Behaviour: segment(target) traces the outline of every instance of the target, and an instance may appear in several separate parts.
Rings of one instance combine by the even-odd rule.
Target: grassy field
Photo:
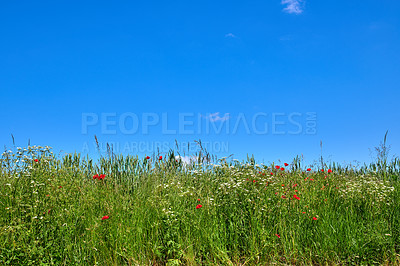
[[[0,265],[176,265],[219,264],[223,265],[308,264],[332,265],[339,264],[400,264],[400,190],[399,181],[400,163],[398,159],[389,162],[383,161],[357,168],[323,164],[306,166],[298,158],[291,162],[259,166],[252,157],[244,162],[229,159],[213,160],[213,165],[207,156],[199,155],[193,164],[185,164],[172,151],[161,158],[157,155],[147,158],[109,155],[96,161],[73,154],[60,157],[54,155],[49,147],[32,147],[4,151],[1,158],[0,176]]]

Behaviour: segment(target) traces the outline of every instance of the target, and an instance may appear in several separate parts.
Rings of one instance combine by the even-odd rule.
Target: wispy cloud
[[[230,118],[230,117],[229,113],[225,113],[224,116],[221,117],[219,112],[215,112],[217,113],[208,114],[210,115],[205,116],[205,118],[210,120],[211,122],[224,121],[229,120]]]
[[[304,0],[282,0],[281,3],[282,4],[287,6],[282,10],[288,13],[295,14],[300,14],[304,11],[303,6],[304,8]]]
[[[280,39],[278,40],[283,41],[292,41],[294,39],[293,35],[284,35],[278,38]]]
[[[182,161],[184,165],[188,165],[196,162],[196,157],[194,156],[177,156],[179,155],[175,156],[176,161],[177,160],[181,160]]]
[[[226,36],[224,37],[229,38],[237,38],[237,36],[232,33],[229,33],[224,35]]]

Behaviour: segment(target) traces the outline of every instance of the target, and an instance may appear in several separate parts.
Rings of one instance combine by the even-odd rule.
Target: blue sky
[[[93,136],[96,135],[101,142],[119,143],[121,146],[144,143],[149,147],[156,142],[180,143],[201,139],[204,142],[228,145],[228,149],[214,151],[219,157],[233,153],[235,158],[244,158],[248,152],[261,161],[288,161],[302,153],[307,161],[317,159],[320,154],[320,141],[323,142],[323,155],[336,162],[371,161],[370,149],[378,145],[388,129],[388,142],[392,147],[392,154],[400,155],[400,112],[397,100],[400,98],[400,1],[3,1],[0,3],[0,99],[2,105],[0,143],[9,147],[12,145],[11,134],[14,134],[17,146],[26,146],[29,138],[32,145],[50,145],[58,152],[88,152],[94,157]],[[189,114],[189,133],[166,134],[161,115],[167,114],[168,129],[177,129],[182,126],[182,114]],[[207,132],[197,127],[199,120],[204,124],[225,127],[230,122],[230,132]],[[240,123],[240,117],[249,123],[260,113],[256,123],[258,130],[266,125],[270,128],[267,133],[256,133],[252,125],[249,134],[244,123]],[[308,113],[316,113],[316,133],[307,133]],[[133,114],[138,117],[138,129],[132,135],[121,129],[120,117],[127,117],[122,129],[134,128]],[[83,127],[83,117],[99,118],[97,124]],[[160,121],[154,125],[148,122],[148,132],[143,131],[147,116]],[[126,151],[141,155],[151,153],[147,149]],[[297,125],[288,120],[291,114]],[[104,127],[114,133],[104,133]]]

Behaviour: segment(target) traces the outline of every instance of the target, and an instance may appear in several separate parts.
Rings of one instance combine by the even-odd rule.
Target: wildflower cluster
[[[350,199],[360,198],[365,200],[366,199],[372,200],[371,204],[380,203],[391,204],[390,197],[394,191],[394,187],[390,185],[389,181],[384,181],[379,179],[373,175],[358,175],[360,176],[349,178],[343,178],[344,181],[339,192],[342,197]]]
[[[99,174],[101,175],[96,174],[94,176],[93,174],[93,179],[103,180],[105,178],[105,174]]]

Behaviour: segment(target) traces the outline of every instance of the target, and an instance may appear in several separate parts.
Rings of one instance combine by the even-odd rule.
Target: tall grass
[[[208,156],[198,156],[192,164],[185,163],[172,151],[161,160],[156,155],[149,159],[111,154],[95,162],[91,158],[73,154],[60,157],[55,156],[49,147],[31,147],[4,152],[0,160],[0,261],[2,265],[58,264],[65,265],[147,265],[212,264],[245,265],[278,263],[288,264],[399,264],[400,248],[400,214],[399,159],[394,159],[378,172],[375,164],[356,169],[333,165],[307,170],[298,157],[286,167],[282,165],[258,165],[253,157],[243,162],[227,159],[211,162]],[[105,174],[103,181],[92,177],[97,174]]]

